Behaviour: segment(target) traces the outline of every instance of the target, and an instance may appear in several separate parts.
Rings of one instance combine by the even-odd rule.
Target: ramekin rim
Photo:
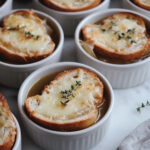
[[[0,5],[0,10],[4,9],[9,3],[12,3],[12,0],[5,0],[5,1],[2,5],[1,7]]]
[[[58,11],[50,8],[44,5],[40,2],[38,1],[40,0],[33,0],[39,5],[41,5],[46,8],[49,9],[54,12],[63,15],[61,14],[68,16],[72,16],[83,15],[87,13],[91,13],[100,8],[104,6],[107,2],[110,3],[110,0],[105,0],[97,6],[93,8],[87,10],[76,12],[70,12]]]
[[[13,150],[18,150],[18,148],[21,144],[21,131],[19,123],[17,119],[14,115],[13,113],[13,117],[15,121],[16,125],[17,133],[14,145],[12,149]]]
[[[15,68],[19,69],[20,67],[20,69],[27,68],[31,68],[42,64],[46,62],[53,57],[55,57],[56,54],[57,56],[57,54],[61,49],[63,47],[64,41],[64,34],[61,26],[56,19],[41,11],[35,9],[31,9],[35,11],[35,13],[36,13],[43,16],[44,17],[48,18],[51,22],[53,22],[58,29],[58,30],[60,37],[57,47],[52,54],[43,59],[33,63],[23,64],[14,64],[8,63],[1,61],[0,60],[0,65],[5,66],[11,68]],[[15,9],[11,11],[6,15],[3,17],[5,17],[10,14],[17,11],[24,10],[31,10],[29,9]]]
[[[90,19],[94,17],[96,17],[100,15],[103,15],[103,13],[110,12],[128,12],[136,14],[140,16],[149,21],[150,21],[150,19],[146,16],[137,12],[126,9],[114,8],[110,8],[112,9],[108,9],[98,12],[94,13],[86,17],[81,21],[80,22],[77,27],[75,31],[74,39],[77,47],[79,48],[82,53],[84,53],[84,55],[96,63],[105,65],[106,66],[118,68],[127,68],[134,67],[144,64],[149,61],[150,61],[150,56],[140,61],[135,62],[128,64],[114,64],[105,62],[97,59],[93,57],[84,50],[81,45],[79,41],[81,40],[79,38],[80,32],[84,23],[85,22],[86,22]]]
[[[146,13],[150,13],[149,11],[141,7],[140,7],[134,3],[130,0],[123,0],[126,1],[133,7],[135,7],[135,8],[140,10],[141,11],[145,12]]]
[[[109,82],[105,76],[103,75],[97,70],[87,65],[79,63],[73,62],[57,62],[59,63],[54,63],[53,66],[54,67],[59,65],[61,67],[72,64],[70,65],[73,67],[84,67],[88,69],[89,69],[97,74],[103,81],[108,88],[109,93],[111,98],[108,110],[107,111],[101,120],[97,123],[87,128],[83,129],[82,130],[65,132],[52,130],[45,128],[39,125],[30,119],[27,115],[23,110],[21,103],[22,99],[22,93],[30,80],[37,74],[38,74],[43,71],[52,68],[52,66],[45,66],[35,71],[28,76],[23,83],[20,88],[18,94],[18,105],[19,111],[22,116],[23,117],[34,126],[40,130],[42,130],[42,131],[56,135],[62,135],[69,136],[76,135],[80,135],[93,130],[94,129],[102,125],[109,117],[111,115],[114,103],[114,93],[112,88]]]

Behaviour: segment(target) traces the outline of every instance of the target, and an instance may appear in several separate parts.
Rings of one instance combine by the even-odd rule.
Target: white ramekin
[[[64,33],[66,36],[70,36],[74,35],[75,29],[78,24],[83,18],[92,13],[97,12],[101,10],[103,10],[109,7],[110,1],[111,0],[104,0],[101,4],[94,8],[88,10],[77,12],[68,12],[58,11],[50,8],[41,3],[39,0],[34,0],[34,6],[35,8],[40,10],[54,17],[61,25],[64,31]]]
[[[22,150],[21,143],[21,130],[18,122],[14,115],[13,115],[16,125],[17,130],[17,134],[15,142],[13,147],[12,150]]]
[[[98,13],[93,14],[87,17],[81,21],[76,30],[75,35],[75,41],[77,49],[77,53],[78,61],[91,66],[95,68],[101,72],[109,81],[111,84],[113,88],[127,88],[136,86],[144,82],[148,76],[149,75],[150,65],[150,57],[147,58],[138,62],[133,63],[129,64],[122,64],[124,65],[118,64],[113,64],[101,61],[93,57],[86,52],[82,47],[79,40],[80,40],[80,36],[81,30],[85,25],[90,23],[94,23],[101,20],[101,19],[111,15],[115,13],[122,12],[129,12],[137,14],[141,16],[149,22],[150,20],[149,18],[133,11],[122,9],[110,9],[108,10],[102,11]]]
[[[7,0],[2,4],[4,5],[0,6],[0,19],[4,16],[10,11],[11,11],[12,7],[12,0]]]
[[[19,91],[18,98],[18,105],[20,114],[25,127],[28,133],[35,143],[47,150],[49,149],[54,150],[85,150],[89,149],[97,144],[102,140],[108,129],[110,118],[110,114],[111,116],[114,100],[114,95],[111,86],[105,77],[100,73],[94,69],[86,65],[78,63],[70,62],[63,62],[61,63],[57,63],[52,66],[46,66],[32,73],[23,83]],[[67,132],[56,131],[44,128],[45,127],[40,126],[31,120],[27,115],[24,110],[24,103],[28,93],[32,86],[41,78],[47,75],[55,72],[62,71],[69,69],[77,68],[79,67],[86,68],[96,73],[99,77],[103,83],[105,87],[110,96],[110,104],[108,109],[106,113],[102,119],[97,123],[85,129],[79,131]]]
[[[18,88],[26,77],[32,72],[37,69],[42,67],[43,66],[47,65],[51,65],[52,63],[59,62],[61,58],[62,48],[63,50],[64,36],[63,31],[61,27],[57,21],[48,15],[42,12],[38,11],[35,10],[35,11],[38,15],[40,17],[47,20],[51,25],[54,29],[58,35],[58,40],[59,40],[56,48],[54,52],[49,56],[39,61],[33,63],[27,64],[13,64],[7,63],[0,61],[0,84],[6,85],[6,86]],[[16,10],[14,10],[10,13],[20,10],[27,10],[25,9],[20,9]]]
[[[150,11],[140,7],[134,3],[130,0],[123,0],[123,7],[127,9],[133,10],[140,13],[144,15],[148,15],[146,16],[150,17]]]

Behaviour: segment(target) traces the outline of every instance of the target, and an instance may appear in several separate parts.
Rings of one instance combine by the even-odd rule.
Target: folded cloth
[[[129,135],[124,139],[118,148],[118,150],[150,150],[150,119],[146,121],[141,124]]]

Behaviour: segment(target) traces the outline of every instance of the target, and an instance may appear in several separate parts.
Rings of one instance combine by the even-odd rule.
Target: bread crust
[[[32,97],[30,97],[25,101],[25,108],[27,112],[31,119],[32,119],[37,123],[47,128],[55,130],[64,131],[71,131],[80,130],[88,127],[95,123],[95,122],[97,119],[99,112],[97,108],[103,101],[103,92],[104,88],[102,83],[99,79],[99,83],[98,83],[101,89],[101,91],[102,97],[99,98],[99,102],[95,102],[95,109],[91,109],[93,110],[85,117],[81,119],[75,120],[74,121],[70,120],[65,121],[61,122],[52,120],[48,120],[44,119],[38,115],[38,117],[35,112],[36,111],[32,111],[30,107],[30,102],[32,99]],[[61,79],[59,78],[65,77],[63,76],[72,72],[77,69],[72,69],[74,70],[68,70],[58,74],[55,78],[49,85],[45,86],[44,90],[42,91],[42,95],[48,89],[53,86],[55,81]],[[78,69],[82,69],[86,72],[93,76],[93,78],[98,78],[96,74],[87,69],[81,68],[77,68],[78,71]],[[37,96],[33,96],[33,98],[37,100],[39,96],[40,95],[35,95]],[[62,108],[64,107],[63,105]]]
[[[40,60],[52,54],[54,50],[55,46],[55,44],[52,40],[48,43],[52,46],[48,49],[50,50],[44,51],[46,52],[41,53],[37,51],[36,53],[32,54],[29,53],[25,54],[27,53],[22,54],[12,51],[8,48],[7,47],[11,46],[10,43],[2,43],[5,45],[0,45],[0,58],[4,61],[12,63],[21,64],[32,63]],[[45,29],[43,23],[42,25],[42,20],[39,18],[37,14],[35,14],[33,10],[24,10],[22,11],[17,11],[4,18],[3,23],[3,29],[1,30],[7,30],[7,20],[10,15],[20,15],[28,17],[32,17],[31,16],[35,19],[38,24],[41,24],[41,28],[42,28],[44,33],[47,34],[47,31]],[[26,36],[25,38],[27,38]]]
[[[43,59],[47,57],[54,52],[52,51],[46,52],[42,54],[39,54],[38,52],[33,56],[34,55],[30,55],[28,54],[27,56],[19,55],[10,51],[4,47],[2,46],[0,46],[0,58],[5,61],[7,62],[7,61],[11,63],[22,64],[32,63]],[[52,47],[50,48],[54,49],[55,45],[52,41],[51,45]]]
[[[150,10],[150,5],[147,5],[141,2],[141,0],[134,0],[132,1],[140,7],[147,10]]]
[[[70,7],[67,8],[61,7],[58,5],[52,2],[54,1],[51,0],[43,0],[43,3],[47,6],[56,10],[68,12],[75,12],[87,10],[95,7],[101,3],[103,1],[101,0],[93,0],[93,2],[87,6],[79,8],[68,8]]]
[[[94,45],[94,52],[99,56],[115,62],[117,60],[121,63],[128,63],[136,61],[143,58],[147,55],[149,54],[150,50],[150,39],[147,35],[146,30],[145,28],[145,36],[147,36],[147,42],[143,48],[137,51],[129,52],[120,52],[117,50],[111,51],[105,47],[106,46],[96,44],[93,39],[88,37],[88,35],[86,31],[86,28],[90,25],[87,25],[83,27],[82,32],[83,38],[86,42],[87,41],[93,45]],[[120,18],[118,17],[123,18],[128,17],[126,18],[136,19],[136,20],[142,27],[146,28],[145,25],[144,20],[139,16],[131,13],[121,12],[123,13],[118,13],[106,18],[102,20],[101,19],[101,24],[104,24],[104,21],[109,18],[111,18],[110,19],[115,17]]]
[[[150,49],[150,40],[147,41],[149,42],[145,45],[144,49],[142,49],[139,51],[128,54],[119,54],[115,52],[107,51],[102,47],[100,47],[96,45],[95,45],[94,49],[95,53],[99,53],[97,54],[99,55],[107,59],[107,58],[113,61],[113,60],[115,61],[117,60],[121,62],[122,63],[126,63],[130,62],[128,63],[134,62],[140,59],[142,59],[147,55],[148,55],[150,51],[149,47]]]
[[[27,102],[26,105],[27,112],[30,117],[31,118],[37,123],[45,127],[53,130],[64,131],[71,131],[80,130],[88,127],[95,123],[96,120],[98,115],[98,110],[95,110],[91,112],[87,119],[81,120],[74,122],[59,123],[57,122],[44,120],[43,118],[38,116],[38,118],[34,113],[30,112],[29,113],[30,109],[29,105]]]
[[[16,129],[12,124],[11,129],[12,132],[10,133],[9,134],[7,138],[5,138],[5,140],[1,146],[0,144],[0,150],[11,150],[15,142],[16,137],[17,133],[17,130]],[[8,104],[4,96],[0,93],[0,103],[2,103],[3,110],[4,108],[10,120],[11,119],[14,123],[15,125],[15,122],[11,112],[10,111]]]

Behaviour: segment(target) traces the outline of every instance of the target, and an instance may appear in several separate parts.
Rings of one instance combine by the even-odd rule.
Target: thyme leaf
[[[25,32],[25,36],[30,37],[31,37],[31,38],[35,36],[30,32],[28,31],[29,32]]]
[[[107,30],[103,28],[101,30],[104,32]]]
[[[66,106],[69,101],[70,100],[66,100],[65,102],[60,101],[63,106]]]
[[[21,28],[18,24],[16,27],[10,27],[6,29],[9,31],[13,31],[21,29],[25,29],[27,27],[25,26],[21,26]]]
[[[132,39],[132,37],[128,35],[126,38],[128,39]]]
[[[135,28],[131,29],[128,29],[127,32],[131,34],[134,34],[135,32]]]
[[[37,41],[40,37],[38,34],[36,37],[36,39]]]
[[[37,40],[40,38],[40,35],[35,35],[33,34],[29,31],[24,31],[26,27],[27,26],[21,26],[17,25],[16,27],[11,27],[6,30],[10,31],[14,31],[21,30],[23,31],[25,36],[27,37],[34,38]]]
[[[64,101],[60,101],[60,103],[64,106],[66,106],[68,102],[69,102],[71,97],[73,97],[74,99],[75,96],[73,92],[77,90],[76,89],[80,86],[81,86],[81,81],[77,81],[76,80],[75,85],[71,85],[70,89],[68,90],[60,91],[61,97],[62,98],[66,100]]]
[[[150,103],[147,99],[147,101],[144,105],[143,101],[141,104],[142,105],[136,108],[137,112],[141,112],[141,109],[147,107],[145,106],[150,106]]]
[[[131,40],[131,44],[132,44],[137,42],[135,40]]]
[[[137,112],[141,112],[141,107],[137,107],[139,108],[136,108]]]

